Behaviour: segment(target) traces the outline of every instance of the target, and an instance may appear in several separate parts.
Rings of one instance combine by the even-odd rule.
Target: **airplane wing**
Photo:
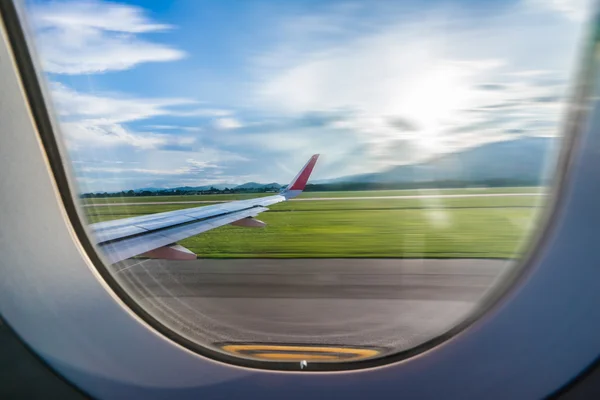
[[[312,156],[303,168],[285,190],[276,195],[207,206],[204,206],[98,223],[90,225],[98,246],[103,252],[109,262],[114,263],[134,256],[141,255],[152,258],[175,259],[196,259],[196,254],[175,243],[180,240],[228,224],[250,227],[261,227],[266,225],[262,222],[253,218],[261,213],[268,210],[268,206],[294,198],[302,192],[318,159],[319,154]]]

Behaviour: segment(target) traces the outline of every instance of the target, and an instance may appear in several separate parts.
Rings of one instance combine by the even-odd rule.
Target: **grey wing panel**
[[[253,217],[269,209],[262,207],[253,207],[249,209],[230,213],[209,219],[192,222],[153,232],[149,231],[140,235],[102,244],[100,246],[109,262],[114,263],[178,241],[218,227],[225,225],[243,218]]]
[[[172,226],[184,224],[197,220],[206,220],[239,211],[259,206],[266,207],[266,206],[285,201],[285,197],[280,195],[275,195],[259,198],[185,209],[153,214],[148,215],[92,224],[90,227],[96,239],[96,243],[102,243],[154,231]]]

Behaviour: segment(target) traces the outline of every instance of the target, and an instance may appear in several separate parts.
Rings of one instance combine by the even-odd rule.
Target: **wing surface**
[[[252,219],[260,213],[268,210],[268,206],[291,199],[302,192],[319,156],[314,154],[297,176],[286,189],[276,195],[172,211],[97,223],[90,225],[98,247],[102,250],[109,262],[114,263],[137,255],[150,254],[157,249],[173,245],[178,241],[218,227],[233,223],[238,223],[247,219]],[[159,254],[171,254],[162,252]]]

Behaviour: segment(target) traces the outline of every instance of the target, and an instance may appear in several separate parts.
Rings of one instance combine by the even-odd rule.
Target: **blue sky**
[[[585,21],[586,1],[542,0],[482,1],[467,0],[399,1],[176,1],[82,2],[34,0],[27,3],[28,16],[42,68],[81,191],[113,191],[144,187],[167,187],[255,181],[287,183],[313,152],[323,154],[313,179],[323,179],[380,170],[486,144],[532,136],[557,136],[569,79],[574,74]]]

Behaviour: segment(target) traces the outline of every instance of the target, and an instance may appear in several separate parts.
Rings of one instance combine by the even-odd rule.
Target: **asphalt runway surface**
[[[501,260],[453,259],[406,260],[396,259],[266,259],[173,261],[132,259],[111,266],[113,274],[143,307],[163,323],[184,336],[203,345],[214,346],[220,343],[258,343],[361,346],[373,346],[382,349],[382,353],[392,353],[413,347],[439,335],[466,318],[483,295],[497,282],[512,263]]]
[[[395,199],[415,199],[444,198],[461,198],[484,197],[527,197],[544,195],[541,193],[490,193],[488,194],[455,194],[445,195],[441,194],[423,195],[389,196],[367,196],[363,197],[357,196],[349,197],[295,198],[288,201],[333,201],[356,200],[372,200]],[[195,201],[183,201],[161,202],[155,202],[109,203],[105,203],[83,204],[84,207],[126,206],[147,205],[192,204],[205,204],[230,202],[235,200],[199,200]]]

